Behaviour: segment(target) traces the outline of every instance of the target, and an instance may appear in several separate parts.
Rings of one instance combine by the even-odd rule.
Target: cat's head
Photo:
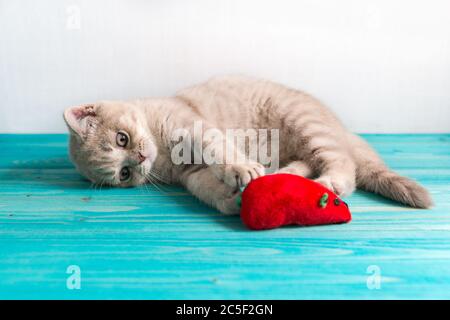
[[[149,130],[142,110],[132,103],[118,102],[101,102],[99,103],[70,107],[64,113],[64,118],[70,132],[70,157],[81,174],[94,183],[98,184],[124,187],[142,184],[146,182],[154,161],[157,155],[157,147]]]

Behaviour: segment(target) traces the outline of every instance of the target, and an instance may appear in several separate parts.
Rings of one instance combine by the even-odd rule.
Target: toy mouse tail
[[[423,187],[411,179],[404,177],[392,171],[386,166],[378,155],[367,143],[357,136],[353,135],[352,140],[353,154],[357,165],[356,176],[356,180],[358,188],[381,195],[385,197],[415,208],[429,208],[433,205],[433,201],[428,191]]]

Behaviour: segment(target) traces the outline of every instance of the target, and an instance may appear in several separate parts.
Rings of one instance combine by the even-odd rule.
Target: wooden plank
[[[130,189],[94,188],[77,174],[67,157],[67,135],[0,135],[0,298],[73,298],[77,299],[112,298],[196,299],[335,298],[450,298],[450,134],[435,135],[368,135],[364,136],[381,154],[388,164],[401,173],[421,181],[432,193],[437,205],[431,210],[414,210],[364,192],[358,192],[347,199],[354,215],[351,224],[303,228],[292,227],[255,233],[244,229],[238,217],[222,216],[212,209],[201,204],[181,188],[165,186],[161,191],[150,186]],[[69,290],[66,286],[68,265],[78,265],[81,270],[81,290]],[[381,273],[381,289],[368,289],[368,266],[377,266]]]

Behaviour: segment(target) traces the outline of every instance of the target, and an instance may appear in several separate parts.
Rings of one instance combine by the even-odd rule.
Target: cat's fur
[[[238,213],[239,209],[235,200],[239,187],[264,174],[264,167],[251,158],[247,163],[202,164],[172,164],[171,151],[174,143],[170,137],[175,129],[186,128],[191,132],[194,121],[202,121],[204,128],[216,128],[223,130],[230,128],[259,128],[279,130],[279,172],[287,172],[312,178],[344,197],[351,194],[356,187],[379,194],[413,207],[426,208],[432,206],[432,200],[427,191],[415,182],[388,169],[373,149],[360,138],[346,130],[333,114],[316,99],[302,92],[269,81],[237,76],[216,78],[181,91],[174,98],[146,99],[127,102],[102,102],[68,108],[63,115],[70,130],[70,152],[71,158],[80,172],[94,183],[118,186],[132,186],[154,181],[169,183],[180,183],[201,200],[227,214]],[[124,148],[117,145],[117,132],[126,131],[130,138],[129,144]],[[125,165],[130,169],[131,177],[125,181],[120,181],[121,170]],[[214,151],[220,156],[223,144],[219,143]],[[212,141],[203,139],[202,144],[211,146]],[[233,153],[245,153],[245,150],[236,149]]]

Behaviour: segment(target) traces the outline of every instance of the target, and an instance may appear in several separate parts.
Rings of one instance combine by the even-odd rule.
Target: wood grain
[[[157,299],[254,299],[429,298],[450,298],[450,134],[434,135],[368,135],[364,136],[381,154],[388,164],[400,173],[418,180],[430,190],[437,205],[431,210],[417,210],[404,207],[371,194],[358,192],[347,199],[354,218],[351,224],[303,228],[292,227],[260,232],[246,231],[238,217],[226,217],[203,205],[180,188],[165,186],[161,191],[150,186],[130,189],[93,188],[77,174],[67,156],[67,135],[0,135],[0,298],[61,299],[134,298]],[[81,290],[66,289],[66,267],[77,264],[81,269]],[[367,287],[367,268],[372,265],[379,266],[381,273],[381,288],[372,290]]]

